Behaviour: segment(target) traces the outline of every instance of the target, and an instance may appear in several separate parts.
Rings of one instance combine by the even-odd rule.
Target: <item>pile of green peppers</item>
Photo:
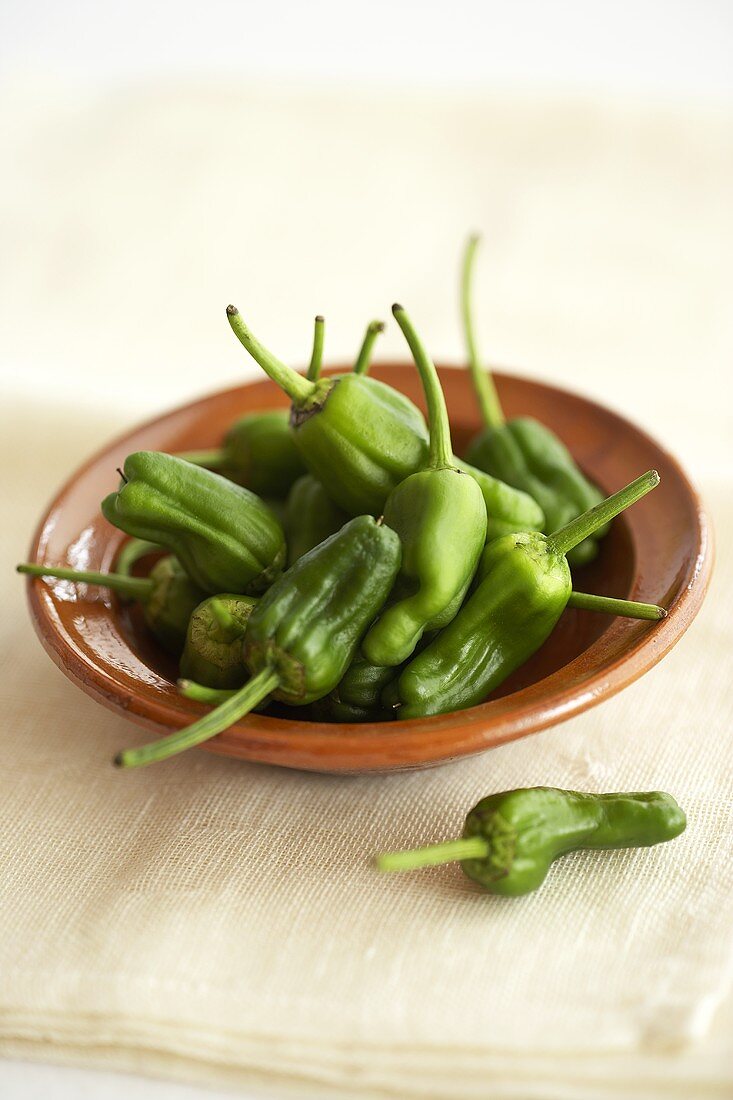
[[[110,588],[122,599],[137,600],[154,639],[179,661],[181,692],[211,708],[191,725],[151,744],[123,751],[115,761],[125,768],[155,762],[213,737],[254,709],[282,703],[318,721],[375,722],[423,718],[480,704],[546,641],[567,606],[652,620],[665,616],[661,608],[574,590],[571,569],[594,554],[612,519],[658,484],[653,470],[604,499],[550,432],[539,424],[502,421],[490,377],[478,369],[469,299],[474,241],[464,261],[463,310],[470,364],[488,426],[467,450],[473,464],[455,457],[446,402],[435,366],[409,316],[401,306],[392,307],[421,381],[428,418],[402,393],[368,375],[372,351],[383,324],[370,323],[350,372],[321,376],[325,321],[316,317],[309,368],[304,376],[280,361],[253,335],[234,305],[227,308],[228,323],[242,345],[290,401],[290,408],[264,409],[235,421],[218,449],[178,455],[144,451],[127,456],[118,486],[100,504],[105,519],[128,535],[113,573],[103,574],[47,565],[23,564],[20,572]],[[146,558],[155,562],[145,575],[138,575]]]

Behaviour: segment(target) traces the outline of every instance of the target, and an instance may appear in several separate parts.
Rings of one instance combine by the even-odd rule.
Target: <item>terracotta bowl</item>
[[[545,646],[485,703],[471,709],[425,719],[377,724],[324,724],[305,721],[293,707],[291,719],[251,715],[205,745],[205,750],[241,759],[321,772],[354,773],[424,767],[478,752],[558,723],[613,695],[658,662],[679,639],[701,606],[713,564],[710,532],[698,495],[675,460],[647,435],[616,414],[576,394],[524,378],[497,373],[497,385],[507,415],[531,414],[551,426],[568,444],[579,464],[609,494],[651,467],[659,470],[662,485],[615,522],[597,560],[574,577],[577,589],[659,603],[668,609],[668,618],[656,624],[611,618],[591,612],[566,611]],[[177,695],[174,664],[151,643],[138,614],[101,588],[28,579],[30,607],[39,637],[54,662],[90,696],[158,735],[192,722],[205,709]],[[210,396],[156,418],[108,445],[71,478],[44,514],[30,548],[30,560],[88,569],[109,570],[125,537],[101,517],[98,502],[119,483],[115,470],[130,452],[145,449],[179,451],[217,445],[233,418],[247,411],[288,404],[278,389],[266,379]],[[480,423],[467,371],[445,367],[439,369],[453,424],[455,450],[460,453]],[[373,376],[389,382],[422,405],[419,381],[413,366],[387,364],[374,367]]]

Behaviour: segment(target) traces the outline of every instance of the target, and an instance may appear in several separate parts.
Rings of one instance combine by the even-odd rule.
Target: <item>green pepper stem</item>
[[[117,573],[104,573],[93,571],[80,571],[67,568],[23,563],[16,567],[17,572],[38,577],[47,577],[102,586],[106,587],[123,595],[144,603],[150,598],[156,582],[148,578],[139,578]]]
[[[385,326],[383,322],[379,321],[371,321],[367,328],[353,369],[353,373],[358,374],[364,374],[368,373],[371,361],[372,350],[375,342],[378,335],[384,331]]]
[[[232,641],[242,634],[242,628],[240,624],[221,601],[218,597],[212,597],[209,601],[209,607],[214,618],[220,628]]]
[[[134,749],[121,751],[114,759],[115,766],[126,768],[139,767],[163,760],[204,742],[222,732],[249,712],[278,687],[280,680],[279,675],[267,666],[229,698],[198,721],[161,739]]]
[[[211,688],[188,679],[179,679],[177,685],[181,695],[192,700],[213,706],[217,706],[231,698],[236,694],[236,689],[221,689]]]
[[[325,321],[323,317],[319,315],[315,317],[312,351],[311,359],[306,376],[308,380],[314,382],[319,379],[321,371],[323,353]]]
[[[566,554],[577,545],[645,495],[659,484],[660,478],[656,470],[650,470],[623,488],[600,503],[574,519],[547,538],[556,552]]]
[[[142,558],[153,553],[161,552],[163,548],[158,544],[141,538],[131,538],[124,543],[115,561],[115,572],[119,575],[130,576],[133,566]]]
[[[418,370],[425,395],[428,409],[430,441],[428,468],[439,468],[453,465],[453,458],[449,419],[444,394],[434,365],[403,307],[395,303],[391,309],[406,339]]]
[[[214,470],[222,467],[226,461],[226,457],[223,449],[220,448],[216,449],[207,449],[176,453],[176,457],[180,458],[193,464],[199,466]]]
[[[425,866],[436,865],[454,861],[485,858],[489,850],[488,842],[483,837],[473,836],[430,845],[414,849],[383,853],[377,856],[375,860],[377,868],[381,871],[395,872],[400,871],[407,871]]]
[[[628,618],[644,620],[660,620],[666,618],[667,614],[665,609],[657,605],[573,591],[569,599],[567,606],[579,609],[604,613]]]
[[[226,311],[230,325],[234,333],[245,348],[266,373],[290,398],[295,405],[302,405],[314,394],[315,384],[278,359],[257,340],[245,324],[236,306],[228,304]]]
[[[473,235],[468,240],[463,257],[461,287],[461,311],[469,368],[483,420],[487,427],[494,428],[499,427],[506,421],[491,372],[481,364],[475,336],[472,309],[472,286],[475,254],[480,240],[479,235]]]

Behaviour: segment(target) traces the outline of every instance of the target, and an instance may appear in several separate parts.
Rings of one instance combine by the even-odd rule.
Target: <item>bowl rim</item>
[[[447,762],[547,728],[572,717],[623,690],[661,660],[685,633],[701,607],[710,582],[714,559],[714,543],[711,525],[696,487],[676,458],[651,435],[611,408],[582,393],[527,375],[492,368],[495,379],[536,386],[561,399],[574,398],[614,419],[661,456],[673,470],[694,510],[697,522],[694,556],[665,619],[640,634],[629,648],[602,668],[590,668],[564,687],[558,681],[584,654],[579,655],[558,670],[517,692],[463,710],[422,718],[376,723],[326,723],[252,715],[201,746],[206,751],[251,760],[328,772],[381,771]],[[104,672],[87,662],[49,614],[52,597],[40,578],[27,577],[27,595],[34,626],[42,644],[58,667],[81,688],[108,708],[135,719],[136,723],[163,733],[187,725],[207,709],[186,699],[132,695]],[[113,436],[70,474],[43,512],[32,537],[29,560],[38,560],[46,529],[74,487],[109,452],[170,417],[194,409],[213,399],[225,399],[262,383],[260,378],[249,379],[238,385],[217,390],[158,413]],[[413,366],[408,361],[375,361],[372,377]],[[363,757],[362,765],[315,766],[319,756],[346,758]],[[307,737],[302,761],[288,764],[293,737]],[[404,757],[404,764],[372,767],[369,757],[380,755],[380,747],[397,760]],[[466,370],[461,364],[439,362],[438,373]],[[323,368],[323,376],[349,372],[349,364]],[[373,751],[362,753],[367,740]]]

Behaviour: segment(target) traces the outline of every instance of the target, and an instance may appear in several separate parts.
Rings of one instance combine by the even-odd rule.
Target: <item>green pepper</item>
[[[572,587],[567,552],[659,484],[657,471],[650,471],[550,536],[528,531],[495,539],[485,547],[479,567],[481,580],[454,620],[402,671],[398,681],[388,686],[383,696],[385,705],[400,706],[399,718],[411,718],[463,709],[480,703],[540,647],[552,631],[569,600]]]
[[[179,655],[183,649],[190,617],[205,595],[183,570],[177,559],[170,555],[158,560],[147,578],[132,577],[122,573],[105,573],[25,563],[17,566],[17,572],[34,576],[49,577],[106,587],[123,596],[141,603],[145,622],[152,634],[163,648],[175,655]]]
[[[229,322],[237,338],[273,381],[279,385],[292,401],[290,421],[295,441],[309,470],[324,486],[334,502],[350,515],[381,514],[388,495],[398,484],[424,464],[428,451],[427,429],[421,413],[409,399],[391,387],[362,373],[335,375],[311,381],[277,359],[251,333],[234,305],[226,307]]]
[[[527,530],[542,530],[545,525],[545,518],[541,508],[529,494],[504,482],[453,455],[452,464],[461,472],[469,474],[476,480],[483,495],[487,514],[487,541],[501,535]]]
[[[590,794],[545,787],[535,787],[499,793],[483,799],[468,813],[462,838],[417,849],[383,854],[377,858],[377,866],[384,871],[401,871],[458,860],[465,874],[494,895],[521,896],[538,888],[543,882],[553,861],[572,851],[653,846],[673,839],[682,833],[686,826],[685,814],[671,795],[661,792]]]
[[[350,520],[341,530],[304,556],[268,590],[250,616],[243,644],[243,659],[252,679],[203,719],[154,743],[120,753],[115,762],[118,766],[133,767],[161,760],[211,738],[234,723],[271,695],[292,706],[304,706],[325,696],[337,685],[355,654],[364,633],[385,601],[399,569],[401,550],[397,533],[367,515]]]
[[[333,701],[348,706],[372,711],[381,709],[381,697],[384,690],[397,674],[397,669],[389,666],[376,666],[358,653],[346,670],[330,697]]]
[[[465,456],[468,462],[509,484],[530,494],[541,507],[545,515],[546,531],[556,530],[601,501],[602,493],[578,468],[566,446],[548,427],[531,418],[505,419],[491,374],[482,367],[475,339],[471,308],[471,287],[474,259],[478,238],[473,236],[468,242],[464,259],[462,285],[462,314],[469,366],[485,426],[469,445]],[[579,566],[592,560],[598,553],[598,541],[608,531],[605,525],[572,551],[568,558],[571,565]]]
[[[403,308],[395,304],[392,311],[406,338],[419,371],[429,411],[430,445],[428,458],[423,468],[405,479],[388,497],[384,511],[385,523],[399,534],[402,545],[402,564],[390,603],[367,634],[362,647],[364,655],[374,666],[396,666],[408,659],[424,632],[441,629],[455,617],[472,580],[485,542],[487,522],[484,498],[476,480],[453,466],[449,421],[443,392],[434,366]]]
[[[218,472],[229,480],[247,488],[258,496],[278,499],[286,496],[294,481],[305,472],[305,466],[293,439],[289,426],[289,414],[287,409],[274,409],[244,415],[235,421],[226,433],[221,448],[186,452],[176,456],[190,462]]]
[[[266,505],[254,494],[211,471],[192,464],[178,457],[156,452],[137,452],[125,460],[122,487],[103,501],[101,507],[106,519],[128,534],[160,543],[176,555],[189,576],[206,593],[236,592],[255,594],[265,589],[280,572],[285,560],[285,541],[281,526]]]
[[[350,517],[332,501],[321,483],[313,475],[305,474],[294,483],[288,496],[285,513],[284,526],[287,545],[289,566],[325,539],[340,529]]]
[[[242,661],[242,642],[249,619],[257,602],[251,597],[229,594],[223,594],[207,599],[198,606],[191,615],[186,636],[186,641],[180,663],[180,673],[182,677],[195,681],[210,688],[231,689],[240,687],[247,680],[247,673]]]

